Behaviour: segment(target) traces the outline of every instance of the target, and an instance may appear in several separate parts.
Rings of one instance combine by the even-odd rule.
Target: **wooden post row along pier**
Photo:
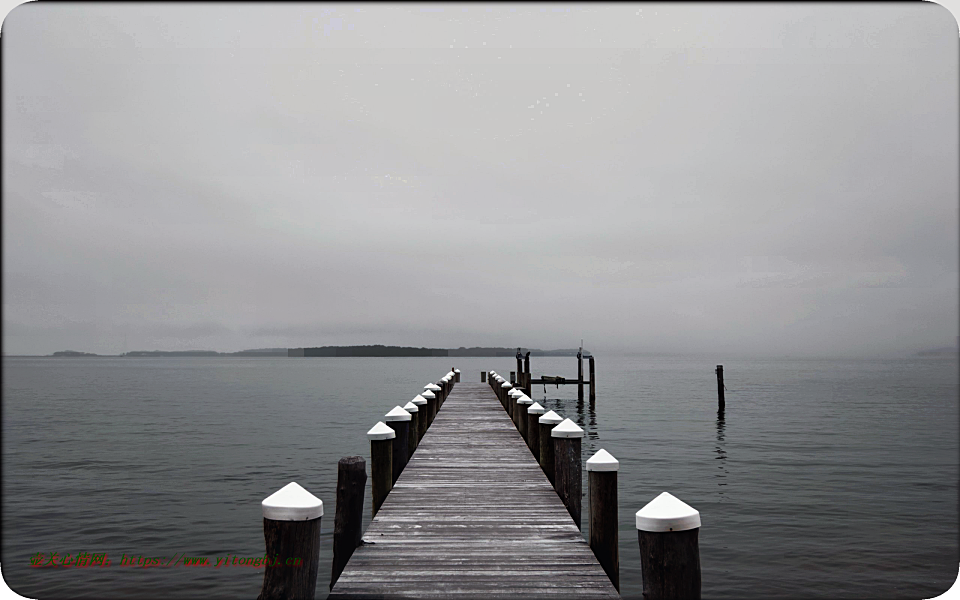
[[[466,384],[463,392],[450,396],[461,375],[455,368],[443,378],[429,385],[404,406],[395,406],[367,434],[371,444],[370,475],[373,519],[365,534],[361,532],[363,499],[367,477],[364,457],[345,457],[339,461],[330,598],[391,597],[619,597],[619,573],[617,473],[620,463],[603,448],[587,460],[590,542],[581,536],[581,427],[540,406],[492,370],[483,377],[501,403],[503,412],[491,411],[479,384]],[[264,531],[267,554],[278,559],[266,565],[260,600],[314,598],[319,561],[319,532],[323,503],[293,481],[263,501]],[[665,491],[636,513],[644,599],[700,598],[699,513]],[[302,560],[299,566],[285,564],[288,556]],[[450,400],[449,414],[437,412]]]

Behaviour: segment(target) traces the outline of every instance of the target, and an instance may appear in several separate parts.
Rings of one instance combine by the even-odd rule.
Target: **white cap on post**
[[[545,409],[538,403],[534,402],[531,406],[529,406],[527,410],[528,414],[544,415]]]
[[[512,384],[506,381],[505,381],[501,384],[501,388],[508,389],[512,388]]]
[[[699,528],[701,524],[699,512],[667,492],[663,492],[636,513],[636,528],[641,531],[652,532],[658,532],[681,531]]]
[[[516,389],[510,389],[508,393],[511,397],[517,396],[517,395],[522,393],[520,390]]]
[[[432,391],[426,390],[420,394],[420,396],[426,399],[432,399],[436,397],[436,396]]]
[[[541,424],[558,424],[562,422],[563,418],[558,414],[551,410],[539,417],[538,422]]]
[[[323,515],[323,502],[295,482],[291,482],[262,501],[263,518],[279,521],[299,521],[315,519]]]
[[[426,385],[425,384],[424,389],[430,391],[437,391],[441,389],[440,386],[439,386],[434,383],[430,383]]]
[[[419,412],[419,409],[417,405],[412,402],[409,402],[405,405],[404,405],[403,409],[410,413]]]
[[[395,439],[396,435],[395,431],[383,422],[379,422],[366,433],[369,440],[378,440]]]
[[[453,372],[456,374],[458,374],[462,372],[459,369],[455,368]]]
[[[396,421],[410,421],[412,418],[409,412],[402,407],[398,405],[389,411],[385,416],[385,421],[389,422]]]
[[[571,420],[567,418],[551,430],[551,437],[558,438],[583,438],[583,430]]]
[[[533,402],[533,400],[521,392],[521,393],[516,396],[516,403],[522,405],[531,405]]]
[[[452,378],[455,376],[455,372],[451,370],[446,375],[447,377]]]
[[[441,378],[441,381],[444,381],[449,382],[451,378],[452,380],[452,375],[448,374]]]
[[[597,472],[616,472],[619,468],[619,461],[604,449],[601,449],[586,461],[587,470]]]
[[[427,404],[427,400],[422,395],[418,394],[411,402],[416,405],[420,406],[421,405],[425,405]]]

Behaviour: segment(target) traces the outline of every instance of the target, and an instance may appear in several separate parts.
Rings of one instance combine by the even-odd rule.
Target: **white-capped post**
[[[411,401],[402,407],[411,415],[408,439],[408,452],[407,461],[409,461],[418,445],[419,439],[419,427],[418,423],[419,419],[419,407]]]
[[[262,501],[263,522],[266,554],[270,558],[265,562],[264,577],[259,598],[266,600],[279,600],[289,598],[312,599],[315,595],[319,561],[320,522],[323,514],[323,502],[295,482],[291,482]],[[296,558],[301,561],[299,565],[287,564],[287,558]]]
[[[582,466],[581,461],[581,440],[583,436],[583,430],[570,419],[566,419],[551,430],[551,436],[553,440],[555,464],[555,488],[578,528],[581,528]]]
[[[619,461],[602,448],[587,460],[588,480],[590,546],[601,565],[615,587],[619,592],[618,508],[617,474],[619,467]]]
[[[396,406],[384,415],[384,421],[396,434],[393,443],[392,470],[392,484],[395,484],[407,462],[408,458],[409,431],[412,418],[410,413],[400,406]]]
[[[527,440],[528,446],[539,463],[539,417],[544,414],[545,410],[539,403],[533,403],[527,409]]]
[[[461,371],[458,369],[454,368],[453,370],[455,374],[455,382],[458,383],[461,381]]]
[[[393,441],[396,436],[395,431],[383,422],[379,422],[366,433],[371,445],[371,480],[372,514],[375,517],[381,505],[392,488],[393,478]]]
[[[504,381],[500,384],[501,392],[501,398],[509,407],[508,411],[512,418],[513,416],[513,403],[509,396],[509,392],[512,388],[512,385],[508,381]]]
[[[440,393],[440,386],[434,383],[429,383],[424,386],[424,392],[421,392],[421,395],[428,400],[427,422],[427,426],[431,425],[439,409]]]
[[[641,561],[644,600],[665,600],[679,598],[701,599],[701,574],[698,535],[701,524],[699,512],[667,492],[663,492],[636,513],[636,525],[638,532]]]
[[[551,430],[564,420],[559,414],[551,410],[540,416],[538,420],[539,428],[540,447],[539,456],[540,465],[551,484],[556,488],[555,477],[555,470],[554,447],[551,435]]]
[[[428,423],[428,400],[422,395],[418,394],[411,402],[418,407],[417,426],[417,446],[425,434]]]
[[[517,397],[520,391],[512,388],[505,392],[505,396],[507,403],[507,411],[514,423],[519,432],[519,426],[517,416],[516,405],[515,407]]]
[[[516,420],[518,425],[518,429],[525,442],[528,438],[528,431],[527,424],[528,420],[527,415],[527,408],[533,403],[532,399],[525,395],[518,389],[515,398],[516,407],[515,408],[515,412],[517,416]]]

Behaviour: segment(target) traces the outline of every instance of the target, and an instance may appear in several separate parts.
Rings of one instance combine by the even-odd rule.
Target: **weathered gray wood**
[[[590,546],[601,565],[615,587],[619,591],[618,509],[617,471],[589,471],[588,476],[589,498],[589,524]]]
[[[366,462],[360,455],[341,458],[338,464],[338,479],[336,493],[336,506],[333,545],[333,558],[330,590],[336,582],[354,551],[360,545],[362,534],[362,518],[364,494],[366,482]]]
[[[319,566],[319,542],[321,517],[313,519],[302,521],[280,521],[264,518],[263,523],[266,552],[266,556],[273,560],[265,561],[263,584],[257,600],[314,600]],[[300,565],[287,564],[287,558],[297,558],[303,560]]]
[[[638,531],[644,600],[699,600],[701,596],[701,573],[698,540],[699,528],[681,531],[665,532]]]
[[[483,384],[462,383],[457,385],[362,538],[364,542],[355,552],[331,592],[330,598],[504,598],[617,598],[617,592],[542,471],[526,450],[523,439]]]
[[[393,480],[392,474],[393,466],[393,438],[384,440],[371,440],[371,479],[372,513],[374,518],[392,488]]]
[[[581,525],[582,471],[581,456],[581,438],[557,438],[552,438],[553,443],[555,463],[555,488],[558,495],[566,507],[579,529]]]

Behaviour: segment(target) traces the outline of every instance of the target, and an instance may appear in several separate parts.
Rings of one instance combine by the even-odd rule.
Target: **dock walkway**
[[[502,598],[619,598],[618,594],[552,486],[488,385],[462,382],[454,388],[371,523],[328,598],[411,598],[415,597]]]

